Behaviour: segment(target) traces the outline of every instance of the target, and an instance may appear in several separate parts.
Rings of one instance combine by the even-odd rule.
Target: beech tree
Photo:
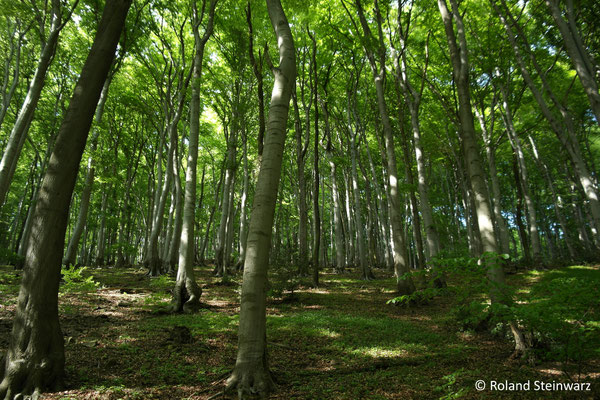
[[[243,275],[238,343],[238,352],[235,367],[227,382],[228,389],[237,389],[239,398],[246,398],[255,393],[264,396],[272,389],[273,384],[268,365],[266,334],[266,300],[268,264],[276,199],[279,185],[289,105],[296,74],[294,42],[287,18],[279,0],[267,0],[267,9],[276,36],[279,53],[279,66],[272,68],[275,79],[269,109],[261,164],[250,218],[245,265]]]
[[[47,388],[56,389],[64,386],[64,342],[58,318],[58,289],[62,251],[70,202],[78,169],[99,97],[114,57],[116,48],[131,2],[130,0],[107,0],[95,38],[74,90],[69,106],[59,132],[41,188],[40,194],[33,217],[33,229],[26,254],[24,271],[10,344],[1,376],[0,397],[9,400],[19,396],[39,397],[40,393]]]

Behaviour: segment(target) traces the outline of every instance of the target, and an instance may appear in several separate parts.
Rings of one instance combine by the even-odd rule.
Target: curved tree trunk
[[[268,117],[263,156],[255,192],[247,242],[247,254],[243,277],[238,344],[238,350],[235,368],[227,383],[227,389],[237,389],[239,398],[247,398],[254,394],[264,397],[272,389],[272,380],[268,367],[266,340],[266,308],[267,274],[276,199],[280,177],[290,99],[296,76],[294,43],[289,25],[279,0],[267,0],[268,12],[277,37],[280,57],[279,69],[274,69],[275,78]]]
[[[95,174],[95,169],[93,155],[97,146],[97,142],[100,131],[97,127],[92,138],[91,155],[88,161],[87,173],[83,191],[81,197],[79,212],[75,226],[67,247],[67,250],[62,263],[68,266],[75,264],[75,256],[83,230],[86,224]],[[100,99],[96,110],[95,119],[96,125],[101,123],[104,107],[108,94],[109,87],[112,79],[109,77],[104,84]]]
[[[14,324],[0,384],[0,399],[11,400],[20,396],[32,395],[36,399],[42,390],[60,388],[64,382],[64,342],[58,318],[58,294],[61,260],[71,198],[84,148],[103,84],[108,74],[131,1],[127,0],[107,0],[93,44],[76,85],[57,138],[43,182],[35,212],[33,230],[27,253]]]
[[[194,2],[193,30],[196,48],[193,65],[192,96],[190,106],[190,120],[189,149],[187,163],[185,193],[184,214],[179,253],[179,261],[176,284],[174,290],[174,311],[194,311],[198,306],[202,292],[195,280],[193,266],[195,259],[194,253],[195,249],[194,240],[197,170],[200,105],[200,88],[204,48],[213,31],[215,8],[218,0],[211,0],[208,19],[204,34],[201,38],[198,29],[202,19],[198,15],[197,7]],[[205,0],[202,9],[203,11],[206,4]]]
[[[498,250],[487,188],[485,181],[485,175],[479,153],[479,147],[475,138],[474,125],[470,96],[468,51],[464,24],[456,0],[450,0],[451,11],[447,8],[446,0],[438,0],[438,5],[445,29],[453,70],[453,76],[458,96],[459,106],[460,134],[462,141],[463,154],[466,159],[467,170],[474,195],[475,207],[484,256],[482,260],[487,264],[487,275],[492,285],[490,292],[491,302],[506,303],[508,300],[505,292],[504,273],[497,256]],[[515,341],[515,353],[523,353],[527,347],[522,334],[513,320],[509,322]],[[455,24],[458,35],[453,31]]]
[[[60,32],[64,26],[62,22],[61,7],[59,0],[53,0],[50,32],[44,44],[43,42],[41,55],[26,95],[12,130],[6,147],[0,163],[0,207],[4,204],[14,173],[16,164],[20,154],[38,103],[40,98],[45,81],[47,71],[54,57],[59,37]]]
[[[562,36],[566,50],[574,66],[584,90],[588,98],[592,111],[596,118],[597,123],[600,124],[600,96],[597,82],[595,77],[596,73],[592,59],[585,46],[575,22],[576,16],[575,14],[573,0],[567,0],[565,9],[566,21],[561,13],[560,0],[544,0]]]

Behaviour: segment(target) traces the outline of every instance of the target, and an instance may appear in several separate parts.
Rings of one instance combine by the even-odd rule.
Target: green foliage
[[[18,269],[22,269],[24,264],[24,257],[17,254],[6,248],[0,248],[0,264],[4,264],[11,265]]]
[[[149,286],[152,288],[156,289],[169,290],[173,288],[175,284],[175,280],[170,276],[166,274],[164,274],[157,277],[153,277],[150,279]]]
[[[423,305],[428,304],[435,297],[439,295],[443,292],[443,289],[429,287],[424,289],[415,291],[412,294],[399,296],[394,298],[387,301],[386,304],[392,304],[402,306],[419,305]]]
[[[273,298],[280,298],[286,294],[293,298],[294,292],[298,287],[300,283],[300,279],[295,268],[290,265],[280,264],[282,265],[272,266],[269,276],[270,287],[266,295]]]
[[[540,276],[539,281],[534,284],[529,292],[523,295],[521,304],[515,305],[513,312],[519,323],[525,327],[530,336],[538,356],[544,359],[567,361],[579,361],[599,357],[600,351],[600,273],[597,269],[582,267],[571,267],[547,272],[534,271],[529,274]]]
[[[597,269],[589,267],[571,267],[548,271],[531,271],[524,276],[533,282],[529,290],[516,291],[507,285],[499,288],[507,300],[502,303],[490,304],[487,298],[488,291],[492,288],[485,275],[487,269],[485,265],[507,257],[485,254],[482,262],[469,258],[437,259],[438,265],[443,265],[446,273],[459,280],[460,284],[456,290],[455,303],[451,313],[462,330],[473,330],[477,331],[493,327],[492,332],[499,333],[506,333],[506,322],[511,321],[518,323],[525,333],[527,340],[539,359],[565,361],[580,361],[600,355],[600,273]],[[397,302],[406,302],[411,300],[406,296],[402,296]]]
[[[87,267],[82,267],[80,268],[63,268],[61,272],[63,283],[60,287],[60,292],[63,293],[90,292],[94,291],[98,288],[100,284],[94,280],[93,276],[85,274]]]
[[[442,377],[443,384],[435,387],[435,392],[441,392],[442,396],[438,398],[441,400],[449,400],[456,399],[460,398],[467,393],[467,389],[464,387],[456,388],[455,385],[459,377],[464,374],[464,368],[460,368],[460,369],[448,375]]]

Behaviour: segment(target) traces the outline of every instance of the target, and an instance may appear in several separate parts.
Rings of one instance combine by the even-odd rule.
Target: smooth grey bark
[[[101,266],[105,264],[106,223],[107,211],[109,192],[109,185],[105,184],[105,189],[103,192],[102,203],[101,201],[100,217],[101,219],[99,229],[97,242],[98,244],[95,263],[97,266]]]
[[[149,237],[145,263],[149,267],[149,276],[157,276],[161,273],[162,265],[158,246],[159,238],[163,225],[162,221],[171,182],[173,175],[173,166],[178,137],[177,127],[182,114],[186,98],[185,94],[192,75],[193,65],[185,78],[183,69],[180,74],[179,92],[177,98],[177,107],[168,126],[167,130],[169,134],[169,146],[167,154],[167,161],[162,188],[159,185],[160,181],[157,182],[156,190],[160,191],[160,195],[154,199],[158,201],[155,205],[152,220],[152,226]],[[158,171],[161,171],[160,158],[159,153],[158,162]]]
[[[402,223],[398,173],[393,132],[385,97],[385,80],[386,76],[385,55],[385,48],[383,42],[382,19],[377,0],[373,3],[378,29],[378,38],[374,37],[365,16],[360,0],[355,0],[363,33],[365,38],[364,43],[375,43],[375,50],[366,44],[364,47],[372,72],[376,91],[378,108],[382,122],[387,163],[388,181],[388,195],[390,206],[390,219],[392,231],[394,268],[397,279],[397,289],[400,294],[409,294],[415,291],[415,287],[411,277],[405,274],[410,273],[407,256]]]
[[[206,5],[206,0],[202,4],[202,15],[198,15],[198,9],[194,2],[192,22],[195,46],[192,83],[192,96],[190,106],[190,127],[185,189],[184,212],[179,253],[179,261],[176,284],[174,290],[174,299],[173,310],[190,312],[197,308],[202,291],[195,281],[193,266],[195,260],[194,251],[194,240],[197,170],[200,105],[200,95],[203,57],[205,45],[213,32],[215,11],[217,0],[211,0],[208,12],[208,19],[202,38],[199,32],[199,26],[202,22]]]
[[[174,224],[168,248],[168,253],[166,257],[169,267],[169,273],[174,273],[178,263],[179,250],[180,246],[183,221],[184,195],[180,177],[181,159],[176,156],[177,163],[174,163],[175,191],[174,195],[176,204],[175,209]]]
[[[64,341],[58,317],[58,291],[62,255],[70,203],[82,155],[103,84],[108,74],[131,1],[127,0],[107,0],[93,43],[78,80],[59,132],[42,185],[34,214],[33,230],[28,247],[15,318],[0,385],[0,398],[7,400],[28,396],[38,399],[41,392],[47,389],[58,389],[64,385]]]
[[[66,23],[70,18],[71,10],[63,23],[62,18],[62,13],[60,0],[52,0],[52,5],[50,30],[46,39],[42,44],[42,49],[40,57],[25,98],[9,137],[8,142],[1,160],[0,161],[0,207],[4,204],[14,173],[16,166],[19,157],[39,100],[40,99],[48,68],[51,64],[55,53],[60,33]]]
[[[482,260],[487,265],[487,275],[492,284],[490,295],[492,302],[505,303],[508,296],[503,289],[505,284],[503,269],[497,256],[498,250],[495,232],[493,226],[493,218],[486,184],[484,179],[485,175],[479,153],[479,148],[475,138],[474,123],[471,105],[469,77],[469,60],[465,29],[462,15],[459,11],[457,1],[450,0],[451,11],[447,8],[446,0],[438,0],[438,6],[443,21],[449,49],[453,72],[453,77],[458,96],[458,108],[463,152],[472,189],[474,194],[475,207],[484,256]],[[514,321],[508,321],[515,340],[515,353],[522,354],[527,348],[523,335]],[[456,33],[453,29],[456,25]]]
[[[588,202],[591,213],[590,223],[592,228],[593,239],[596,247],[600,247],[600,199],[597,190],[594,185],[594,180],[584,160],[576,134],[572,117],[569,111],[559,100],[555,92],[549,84],[543,73],[535,55],[530,46],[522,29],[508,8],[504,0],[500,1],[502,5],[497,5],[497,0],[493,0],[492,5],[505,27],[506,32],[522,76],[539,106],[542,113],[548,122],[552,130],[568,153],[570,158],[573,163],[577,180],[581,187]],[[536,85],[530,72],[526,65],[521,48],[523,48],[539,77],[542,89],[560,114],[560,120],[553,114],[540,88]],[[516,35],[523,42],[524,46],[519,46]]]
[[[563,240],[567,248],[571,260],[576,260],[576,253],[572,243],[570,231],[567,227],[567,223],[563,211],[563,202],[560,196],[558,195],[551,177],[548,168],[541,158],[538,151],[533,137],[529,134],[528,138],[531,145],[532,153],[537,164],[543,173],[546,183],[552,194],[554,206],[554,211],[562,231],[563,231]]]
[[[507,89],[504,85],[500,84],[500,89],[502,96],[502,100],[501,105],[503,110],[502,117],[510,142],[517,159],[518,169],[521,176],[522,190],[523,197],[527,210],[527,218],[529,233],[529,237],[531,241],[532,257],[533,264],[540,264],[542,256],[542,251],[538,227],[537,216],[534,202],[530,194],[528,172],[524,153],[521,145],[521,141],[515,129],[513,121],[512,111],[510,107]]]
[[[296,75],[294,42],[288,22],[279,0],[266,0],[267,8],[277,39],[280,57],[279,68],[273,70],[275,77],[268,117],[263,156],[257,182],[250,221],[245,264],[242,287],[237,359],[233,372],[227,382],[227,389],[237,389],[239,399],[248,398],[256,393],[264,398],[274,385],[268,367],[266,340],[266,308],[267,274],[276,199],[280,177],[290,99]]]
[[[417,185],[419,196],[418,206],[422,216],[426,240],[428,261],[436,257],[440,249],[439,236],[433,218],[433,213],[429,198],[429,193],[423,150],[421,143],[421,138],[419,114],[422,97],[427,71],[429,58],[428,43],[426,45],[426,58],[419,90],[415,89],[410,80],[407,58],[408,38],[411,15],[407,16],[406,28],[403,28],[402,17],[402,12],[398,12],[398,25],[401,49],[401,53],[394,56],[395,66],[395,77],[404,94],[404,100],[409,110],[412,135],[412,142],[416,164],[417,174]],[[444,286],[441,277],[436,279],[436,284]],[[401,1],[398,2],[401,11]]]
[[[313,236],[312,259],[312,284],[315,288],[319,286],[319,258],[321,242],[321,217],[319,207],[319,193],[320,187],[319,164],[319,118],[318,95],[318,67],[316,59],[317,46],[315,37],[307,27],[307,32],[312,42],[312,56],[311,63],[313,75],[313,79],[311,79],[311,93],[314,97],[315,110],[314,113],[314,129],[315,133],[313,151],[313,206]],[[307,115],[307,122],[309,119],[309,115]],[[309,127],[307,123],[307,132]]]
[[[561,34],[567,52],[574,66],[583,88],[588,98],[592,111],[596,118],[596,122],[600,125],[600,97],[597,80],[597,69],[594,65],[593,59],[590,55],[583,41],[576,23],[576,14],[574,8],[573,0],[566,0],[565,3],[564,13],[561,9],[560,4],[561,0],[544,0]]]
[[[213,207],[210,212],[208,222],[203,240],[199,250],[198,259],[199,263],[204,264],[205,251],[208,246],[210,238],[211,227],[216,213],[216,209],[218,205],[221,192],[221,188],[224,178],[226,157],[225,157],[221,166],[220,170],[221,172],[215,193],[213,204]]]
[[[390,241],[390,235],[387,208],[388,210],[387,201],[384,203],[382,194],[386,190],[381,188],[380,181],[376,172],[375,165],[368,145],[365,146],[372,178],[373,177],[376,194],[379,213],[378,214],[379,219],[378,223],[382,240],[383,256],[385,260],[385,265],[389,270],[393,269],[393,262]]]
[[[14,28],[11,34],[9,31],[10,48],[10,52],[5,61],[3,81],[2,90],[1,88],[2,101],[0,109],[0,127],[1,127],[10,105],[12,99],[19,82],[21,63],[21,50],[26,33],[29,31],[29,26],[23,28],[20,21],[18,19],[14,24]],[[11,25],[9,17],[6,16],[7,27]],[[11,63],[12,65],[14,59],[14,65],[11,78]]]
[[[215,271],[217,275],[225,277],[227,274],[227,269],[230,254],[226,251],[227,247],[228,236],[231,232],[228,228],[231,211],[233,207],[231,195],[235,189],[233,184],[236,167],[237,137],[238,131],[238,112],[237,107],[240,105],[239,100],[239,90],[241,85],[237,85],[236,95],[237,99],[233,105],[233,112],[234,114],[231,128],[227,138],[226,137],[227,144],[226,163],[221,205],[221,215],[215,251]]]
[[[499,241],[498,246],[503,254],[510,254],[510,242],[508,226],[506,221],[501,212],[501,193],[497,170],[496,159],[496,150],[498,143],[495,143],[492,137],[494,128],[494,114],[493,112],[496,102],[495,96],[491,105],[492,113],[490,126],[489,130],[486,124],[483,104],[480,111],[475,106],[475,113],[481,127],[483,139],[485,147],[489,174],[489,180],[491,185],[493,205],[494,219],[498,232],[497,240]]]
[[[94,156],[100,131],[98,126],[101,122],[104,108],[108,95],[108,91],[112,80],[109,75],[104,84],[100,99],[96,110],[95,117],[96,128],[91,141],[91,154],[88,160],[87,172],[79,206],[79,213],[63,259],[63,264],[69,266],[75,264],[75,258],[80,239],[87,221],[87,216],[89,208],[95,175]]]
[[[347,254],[346,258],[348,267],[354,267],[356,262],[356,252],[355,239],[356,227],[354,217],[353,209],[351,206],[351,189],[350,176],[345,172],[343,173],[344,181],[344,185],[346,221],[346,246]]]
[[[368,265],[365,244],[365,240],[363,226],[363,220],[358,183],[357,161],[358,155],[356,139],[359,133],[353,126],[353,121],[350,102],[352,95],[349,91],[347,94],[347,120],[348,142],[351,158],[351,180],[354,204],[354,217],[356,229],[358,256],[358,263],[362,274],[362,278],[366,280],[372,279],[373,275]]]
[[[306,134],[304,138],[304,144],[302,136],[303,134],[302,122],[300,117],[296,89],[292,94],[295,119],[296,156],[298,189],[298,209],[299,217],[298,240],[299,251],[298,270],[301,275],[308,275],[308,209],[306,201],[306,194],[305,159],[310,141],[310,109],[312,102],[312,96],[309,96],[308,107],[304,101],[304,91],[303,87],[304,83],[302,79],[301,86],[301,92],[304,109],[307,116],[306,125]]]
[[[331,138],[331,128],[329,122],[329,113],[327,100],[320,103],[323,109],[323,113],[325,128],[325,133],[327,140],[326,155],[330,167],[331,175],[332,198],[331,201],[333,208],[332,214],[333,220],[331,236],[334,238],[335,248],[335,268],[338,272],[342,272],[345,267],[345,255],[346,251],[345,247],[342,211],[342,207],[339,190],[337,182],[337,164],[335,158],[334,150]]]
[[[243,164],[243,173],[242,192],[240,202],[239,240],[239,244],[238,248],[239,258],[237,265],[237,269],[243,270],[246,253],[246,242],[248,233],[247,220],[247,205],[249,189],[249,172],[247,148],[247,133],[244,127],[242,138]]]

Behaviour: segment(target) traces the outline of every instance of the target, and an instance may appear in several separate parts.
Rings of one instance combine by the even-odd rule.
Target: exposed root
[[[173,292],[174,296],[173,302],[170,308],[170,311],[176,313],[178,312],[193,313],[197,311],[201,308],[200,297],[202,293],[202,289],[193,280],[185,278],[184,282],[177,282]]]
[[[25,399],[25,398],[34,400],[39,399],[42,392],[48,390],[55,391],[63,389],[64,385],[64,379],[62,369],[62,365],[56,365],[61,360],[51,360],[47,358],[37,361],[32,358],[28,360],[20,359],[8,362],[5,368],[4,377],[0,385],[0,399],[7,400]]]
[[[228,378],[225,392],[229,392],[237,390],[239,400],[256,398],[265,399],[274,388],[274,381],[267,367],[263,365],[256,365],[242,364],[238,363],[234,369],[232,375]]]

